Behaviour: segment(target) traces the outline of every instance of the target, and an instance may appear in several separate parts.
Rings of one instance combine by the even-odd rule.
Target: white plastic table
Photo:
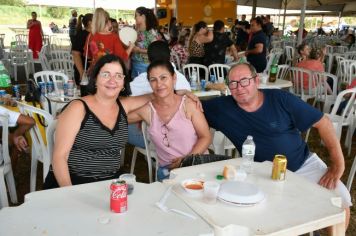
[[[340,207],[341,203],[341,199],[335,193],[308,181],[302,177],[288,171],[286,175],[286,181],[282,182],[277,182],[271,179],[272,162],[254,163],[254,172],[247,177],[246,181],[257,186],[266,194],[266,198],[261,202],[253,206],[245,207],[235,206],[218,201],[216,204],[210,205],[204,202],[201,197],[193,196],[189,195],[180,185],[182,180],[190,178],[203,178],[203,180],[214,180],[221,183],[224,182],[215,178],[217,174],[221,174],[225,165],[239,166],[240,160],[238,157],[227,161],[223,161],[177,169],[173,171],[175,178],[170,181],[175,183],[173,190],[194,210],[204,219],[215,228],[216,235],[232,236],[233,235],[269,235],[273,236],[290,235],[299,235],[313,231],[324,227],[333,226],[334,235],[345,235],[345,225],[344,227],[345,215],[344,210]]]
[[[276,88],[280,89],[284,88],[288,88],[293,86],[292,82],[287,80],[277,79],[276,81],[272,83],[270,82],[264,83],[260,83],[259,88],[260,89],[269,89]]]
[[[130,235],[134,236],[139,235],[169,235],[176,236],[189,235],[194,236],[205,235],[213,231],[208,224],[200,218],[187,206],[177,197],[172,193],[168,198],[166,205],[193,215],[197,216],[196,220],[171,212],[164,212],[155,206],[155,202],[157,202],[168,187],[158,182],[151,184],[136,183],[134,191],[128,198],[128,211],[122,214],[112,213],[109,206],[110,200],[110,191],[109,189],[110,181],[105,181],[94,183],[74,186],[50,190],[34,192],[26,195],[25,203],[17,207],[3,208],[0,212],[0,235],[4,236],[41,235],[74,235],[79,236]]]

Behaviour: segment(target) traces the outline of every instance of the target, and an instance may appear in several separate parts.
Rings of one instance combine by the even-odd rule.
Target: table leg
[[[332,226],[331,231],[332,231],[331,234],[333,236],[344,236],[345,234],[345,222],[342,222],[338,224]]]

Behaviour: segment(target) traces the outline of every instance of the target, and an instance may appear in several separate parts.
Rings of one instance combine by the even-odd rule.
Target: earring
[[[125,87],[122,87],[124,88],[120,91],[124,91],[125,89]]]

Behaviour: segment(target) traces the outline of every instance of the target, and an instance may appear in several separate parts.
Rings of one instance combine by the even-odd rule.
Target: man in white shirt
[[[170,50],[167,43],[160,41],[155,41],[150,44],[147,51],[150,62],[157,60],[170,60]],[[152,93],[151,87],[147,78],[147,73],[145,72],[134,78],[130,85],[132,96],[137,96]],[[175,86],[175,90],[186,90],[191,91],[190,85],[188,81],[184,75],[178,71],[173,63],[172,63],[175,69],[175,72],[177,76],[177,81]]]
[[[13,159],[15,167],[17,159],[17,153],[15,152],[21,151],[19,152],[24,151],[27,149],[28,145],[26,140],[24,136],[25,132],[31,128],[35,125],[35,123],[34,119],[28,116],[23,115],[18,112],[15,112],[5,108],[6,107],[0,106],[0,114],[3,115],[8,115],[9,128],[10,127],[17,127],[14,132],[10,133],[9,136],[9,146],[14,145],[15,145],[16,149],[13,149],[11,155]]]
[[[150,44],[147,50],[148,58],[150,62],[157,60],[165,60],[170,61],[170,51],[169,47],[167,43],[163,41],[155,41]],[[153,92],[149,83],[146,71],[135,78],[130,82],[131,94],[133,96],[137,96],[147,94]],[[141,130],[139,128],[138,124],[130,124],[128,127],[129,134],[128,143],[138,147],[145,148],[144,142]],[[183,74],[176,70],[174,64],[175,72],[177,76],[177,81],[175,87],[176,92],[180,94],[180,91],[191,91],[190,85],[188,81]]]

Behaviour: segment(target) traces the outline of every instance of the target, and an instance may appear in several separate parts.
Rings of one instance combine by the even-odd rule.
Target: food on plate
[[[224,168],[223,173],[224,178],[228,180],[235,180],[236,178],[236,173],[237,175],[236,168],[234,166],[230,165],[226,165]]]

